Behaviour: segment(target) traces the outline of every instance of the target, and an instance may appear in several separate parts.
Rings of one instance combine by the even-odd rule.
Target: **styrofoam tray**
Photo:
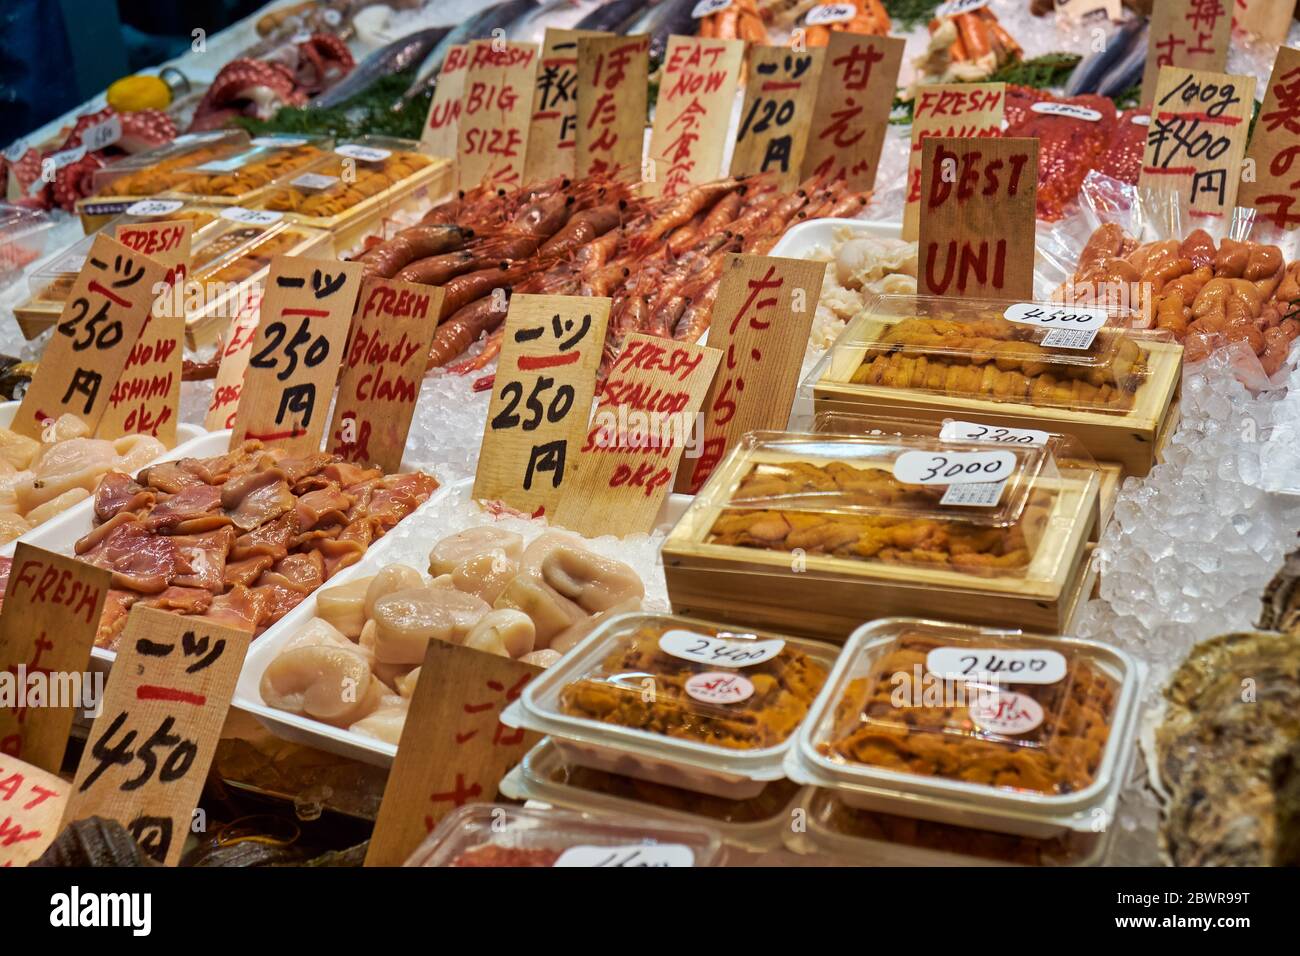
[[[831,252],[837,231],[847,229],[857,236],[869,236],[888,239],[902,239],[902,222],[886,222],[845,218],[822,218],[805,221],[787,230],[770,252],[770,256],[799,259],[808,258],[811,252],[818,247]]]
[[[17,542],[24,542],[49,550],[67,554],[72,554],[72,544],[91,529],[93,522],[94,494],[13,540],[0,547],[0,557],[12,557]],[[206,453],[188,449],[211,434],[195,425],[177,423],[177,445],[154,461],[162,461],[220,453],[225,450],[225,445],[217,452]],[[17,401],[0,403],[0,427],[9,427],[21,403]],[[77,529],[74,533],[60,531],[65,527]],[[228,438],[230,432],[223,432]],[[66,547],[60,546],[66,541]]]
[[[342,728],[274,708],[265,703],[260,692],[262,675],[287,641],[316,615],[316,594],[312,594],[251,644],[237,683],[232,705],[251,714],[270,731],[281,738],[379,766],[389,766],[398,750],[395,745]],[[356,578],[374,574],[393,560],[385,557],[385,539],[381,539],[358,563],[335,576],[324,586],[329,587]],[[452,495],[468,495],[474,479],[466,478],[442,487],[406,521],[420,523],[422,515],[429,513]],[[691,499],[683,495],[669,495],[656,521],[657,526],[676,524]]]

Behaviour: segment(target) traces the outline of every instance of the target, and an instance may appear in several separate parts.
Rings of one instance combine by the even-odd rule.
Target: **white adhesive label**
[[[342,156],[364,162],[379,162],[392,155],[391,150],[354,144],[345,144],[335,148],[335,153]]]
[[[567,848],[554,863],[554,867],[597,867],[604,868],[627,867],[692,867],[694,863],[694,853],[690,847],[680,844],[649,844],[614,846],[578,845]]]
[[[1131,118],[1130,122],[1137,125],[1150,127],[1151,119],[1150,115],[1136,115]]]
[[[128,215],[142,217],[150,217],[168,215],[180,209],[185,204],[178,200],[154,199],[145,199],[134,202],[124,210]]]
[[[309,140],[299,137],[271,135],[255,137],[251,141],[252,145],[265,148],[294,148],[306,145]]]
[[[122,133],[121,117],[116,114],[96,124],[87,127],[82,131],[81,142],[91,152],[98,151],[114,144],[120,140]]]
[[[936,19],[955,16],[961,14],[973,12],[987,6],[990,0],[949,0],[940,4],[935,10],[934,15]]]
[[[252,210],[236,206],[227,208],[221,212],[222,218],[247,225],[269,225],[282,219],[283,213],[269,210]]]
[[[691,676],[684,685],[687,694],[695,700],[705,703],[719,705],[728,705],[742,702],[754,694],[754,685],[746,678],[738,674],[726,672],[705,672]]]
[[[1004,451],[938,453],[926,451],[907,451],[898,456],[893,465],[893,476],[904,484],[942,485],[1003,482],[1013,473],[1016,459],[1012,453]]]
[[[1034,303],[1018,303],[1007,308],[1004,313],[1004,317],[1011,322],[1052,329],[1063,328],[1074,330],[1096,330],[1105,327],[1109,314],[1105,309],[1071,305],[1067,306],[1053,306]]]
[[[172,142],[172,146],[183,146],[198,143],[203,143],[217,140],[227,135],[225,131],[210,131],[208,132],[184,134],[175,138]]]
[[[246,164],[248,156],[241,154],[236,156],[224,159],[213,160],[195,167],[198,171],[213,173],[231,172]]]
[[[940,500],[941,506],[972,507],[995,507],[1000,500],[1006,481],[987,483],[954,484],[949,486]]]
[[[851,21],[857,14],[857,8],[853,4],[841,3],[831,3],[818,5],[809,10],[805,19],[806,26],[818,26]]]
[[[926,670],[937,677],[953,680],[973,680],[1025,684],[1055,684],[1066,676],[1066,659],[1061,653],[1048,649],[973,648],[953,646],[944,646],[929,651],[926,658]]]
[[[1003,691],[992,693],[981,693],[968,709],[969,718],[978,729],[987,733],[1010,736],[1025,734],[1040,726],[1044,718],[1044,712],[1036,700],[1023,694]]]
[[[17,139],[6,148],[1,155],[9,162],[17,162],[26,152],[28,147],[25,140],[21,139]]]
[[[755,641],[727,640],[682,629],[673,629],[663,634],[659,640],[659,648],[667,654],[695,663],[736,667],[748,667],[768,661],[780,654],[785,645],[784,640],[778,639]]]
[[[940,433],[940,439],[951,441],[974,441],[1001,444],[1032,446],[1044,445],[1049,439],[1049,433],[1040,430],[1012,428],[1003,426],[993,426],[961,420],[949,420],[943,424]]]
[[[1039,102],[1031,106],[1031,111],[1041,114],[1078,119],[1089,122],[1099,122],[1102,118],[1102,113],[1092,109],[1067,103]]]
[[[692,18],[699,19],[726,10],[731,6],[732,0],[700,0],[692,10]]]
[[[314,190],[323,190],[331,187],[340,181],[338,177],[314,173],[305,173],[290,181],[290,185],[303,189]]]
[[[44,158],[43,162],[49,162],[55,171],[60,170],[67,166],[84,158],[87,151],[84,144],[76,147],[51,154]]]
[[[1040,343],[1043,347],[1052,348],[1064,348],[1078,350],[1090,350],[1098,330],[1052,329],[1044,336]]]

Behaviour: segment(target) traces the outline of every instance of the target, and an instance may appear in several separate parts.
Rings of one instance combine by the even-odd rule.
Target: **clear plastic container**
[[[6,284],[43,254],[49,230],[54,226],[54,219],[45,212],[0,202],[0,284]]]
[[[848,804],[833,791],[817,788],[806,788],[804,803],[806,825],[802,833],[791,832],[787,842],[797,852],[832,856],[845,862],[863,865],[910,866],[1093,866],[1102,864],[1116,828],[1112,827],[1100,833],[1070,831],[1051,838],[1037,839],[858,809]]]
[[[249,137],[243,130],[221,130],[181,135],[156,149],[127,156],[94,172],[93,192],[87,203],[106,202],[115,199],[153,197],[177,188],[194,176],[194,167],[230,156],[249,147]],[[91,214],[105,214],[111,210],[96,210]]]
[[[682,866],[711,866],[717,864],[722,844],[717,834],[704,828],[654,822],[621,815],[575,813],[562,810],[521,808],[489,804],[466,805],[448,814],[404,864],[413,867],[444,867],[467,866],[515,867],[581,866],[596,867]]]
[[[881,295],[872,297],[805,379],[801,389],[819,399],[834,396],[846,401],[899,393],[1028,405],[1036,407],[1124,415],[1134,409],[1136,396],[1151,374],[1150,342],[1170,341],[1168,336],[1125,329],[1119,311],[1048,303],[951,298],[920,295]]]
[[[227,155],[197,163],[182,171],[187,178],[173,190],[176,195],[219,203],[245,204],[264,188],[324,159],[333,139],[323,136],[284,136],[255,137],[247,147]]]
[[[501,784],[501,793],[514,799],[531,800],[582,812],[611,812],[658,818],[716,829],[726,844],[760,854],[782,846],[784,834],[791,829],[793,807],[800,806],[802,787],[786,779],[769,782],[757,796],[737,801],[647,780],[607,772],[567,762],[552,738],[543,738]]]
[[[814,641],[724,627],[672,615],[636,613],[613,617],[527,686],[521,697],[503,713],[501,722],[550,734],[563,758],[573,764],[736,800],[756,798],[769,782],[783,778],[782,759],[835,657],[835,649]]]
[[[1062,637],[1044,637],[916,619],[887,619],[862,626],[849,642],[786,759],[787,775],[798,782],[833,789],[851,807],[1030,836],[1050,837],[1066,830],[1100,832],[1108,823],[1134,751],[1137,703],[1144,669],[1123,651],[1101,644]]]

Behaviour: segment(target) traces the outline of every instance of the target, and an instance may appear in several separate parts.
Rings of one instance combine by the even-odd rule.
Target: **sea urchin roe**
[[[1051,509],[1052,494],[1039,490],[1032,491],[1018,520],[1003,527],[923,516],[937,505],[946,487],[902,484],[886,468],[859,468],[838,461],[821,464],[794,461],[777,464],[756,464],[744,478],[709,532],[708,543],[782,551],[794,551],[891,564],[908,564],[981,575],[993,575],[1027,568]],[[837,508],[756,507],[759,501],[797,498],[814,501],[835,499]],[[918,513],[915,517],[897,514],[913,506]],[[896,514],[872,514],[869,510],[888,508]]]
[[[340,214],[393,186],[433,161],[420,153],[398,151],[375,163],[367,163],[340,156],[333,157],[326,163],[309,169],[324,187],[319,189],[297,184],[301,178],[273,187],[260,203],[267,209],[318,218],[329,218]]]
[[[234,169],[206,171],[199,167],[192,167],[198,175],[186,181],[180,191],[186,194],[219,197],[237,197],[260,188],[313,162],[323,155],[321,150],[309,143],[299,146],[271,149],[257,148],[248,154],[248,161]]]
[[[879,339],[869,345],[864,359],[851,378],[855,384],[927,391],[949,395],[1089,410],[1121,412],[1127,410],[1146,375],[1145,353],[1132,339],[1113,332],[1099,333],[1091,349],[1074,353],[1081,359],[1093,352],[1100,361],[1062,361],[1062,351],[1050,349],[1033,340],[1042,333],[1036,327],[1010,322],[992,312],[972,320],[940,316],[906,318],[891,325]]]
[[[499,846],[489,844],[463,851],[450,865],[455,867],[552,867],[561,856],[562,850],[546,848],[528,849]]]
[[[946,642],[925,633],[905,633],[883,651],[868,676],[852,680],[836,707],[834,731],[818,748],[827,756],[889,770],[1052,795],[1075,793],[1092,784],[1106,747],[1117,688],[1111,679],[1074,654],[1068,661],[1064,676],[1051,683],[1015,683],[1003,679],[990,692],[988,684],[940,679],[927,671],[927,656]],[[1007,706],[1013,707],[1018,721],[999,722]]]
[[[667,631],[663,626],[645,624],[620,641],[596,672],[571,683],[560,692],[560,709],[569,715],[735,750],[753,750],[777,746],[789,738],[800,724],[828,674],[821,664],[787,644],[778,654],[764,661],[740,668],[725,668],[717,664],[694,663],[661,650],[660,639]],[[712,679],[734,682],[745,689],[727,698],[713,696],[699,685]]]

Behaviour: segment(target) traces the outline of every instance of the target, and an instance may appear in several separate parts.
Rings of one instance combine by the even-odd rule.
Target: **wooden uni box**
[[[939,394],[915,389],[853,383],[852,376],[861,365],[869,347],[897,318],[864,313],[852,321],[810,378],[814,413],[836,412],[876,417],[902,417],[938,422],[948,418],[969,419],[996,426],[1037,429],[1076,436],[1097,462],[1117,462],[1127,475],[1145,476],[1159,459],[1160,452],[1177,426],[1183,349],[1175,342],[1143,337],[1138,344],[1147,354],[1147,375],[1135,393],[1132,408],[1118,413]]]
[[[1033,488],[1053,493],[1049,516],[1027,568],[1008,576],[984,576],[947,569],[775,550],[710,542],[710,532],[743,478],[755,463],[781,460],[769,453],[748,453],[742,448],[731,454],[665,540],[661,551],[667,589],[674,613],[745,626],[808,636],[841,644],[861,623],[882,617],[922,615],[950,621],[1053,634],[1067,633],[1079,605],[1094,593],[1098,578],[1092,556],[1114,500],[1119,478],[1115,468],[1062,468],[1059,476],[1039,477]]]

